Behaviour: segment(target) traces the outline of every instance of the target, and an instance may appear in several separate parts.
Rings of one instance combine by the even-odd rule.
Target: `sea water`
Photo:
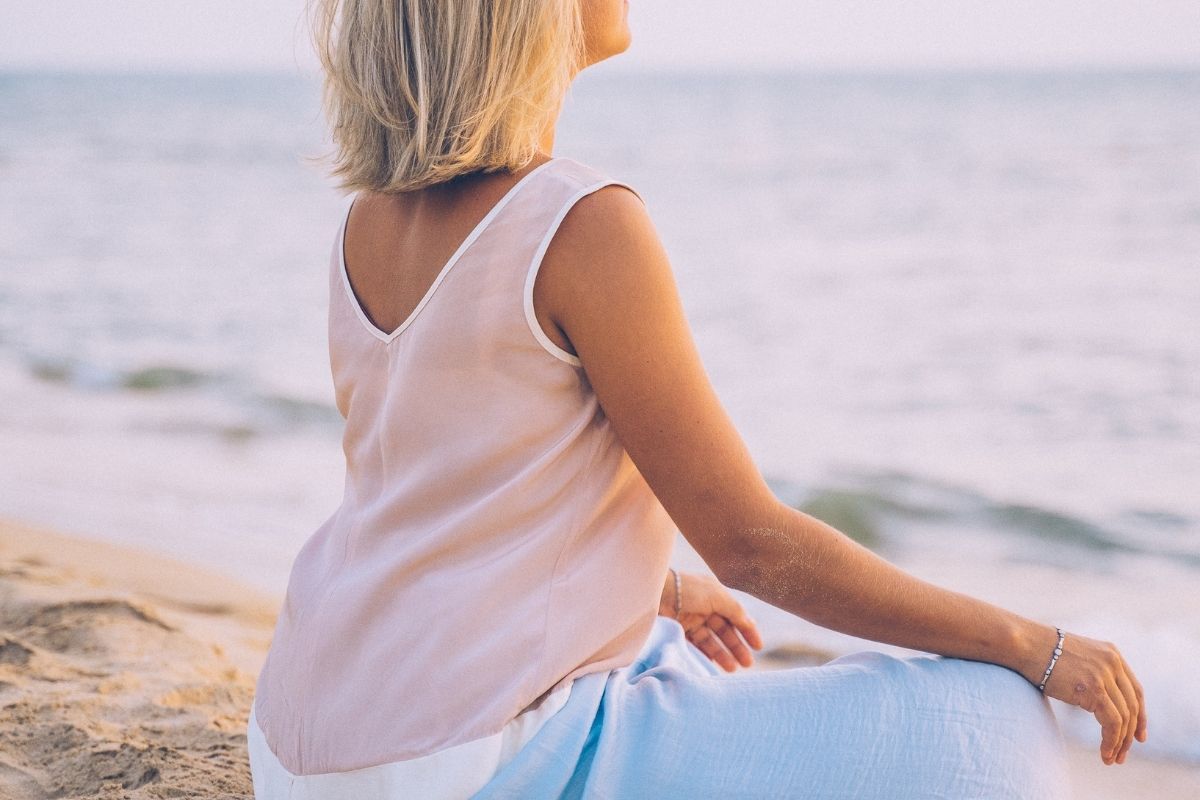
[[[1200,764],[1200,281],[1200,72],[628,75],[596,68],[579,76],[562,113],[554,149],[637,186],[668,249],[698,349],[717,392],[774,490],[787,502],[824,519],[916,575],[1074,632],[1117,642],[1146,687],[1152,732],[1145,753]],[[281,594],[295,550],[340,502],[344,473],[325,339],[329,253],[348,200],[313,160],[329,150],[316,79],[302,76],[8,73],[0,82],[0,514],[184,557]],[[772,646],[798,639],[838,652],[887,647],[822,629],[740,594]],[[1069,734],[1094,743],[1099,729],[1084,713],[1057,704]],[[677,565],[706,568],[680,536]]]

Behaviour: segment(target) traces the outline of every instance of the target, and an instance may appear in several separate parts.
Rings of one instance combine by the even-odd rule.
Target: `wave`
[[[190,368],[173,365],[157,365],[125,370],[106,367],[77,359],[59,358],[29,357],[26,362],[30,373],[43,381],[90,389],[130,389],[140,391],[152,391],[185,387],[194,387],[214,380],[219,377]]]
[[[864,545],[878,550],[886,545],[890,537],[899,537],[903,528],[914,522],[933,527],[968,525],[1001,535],[1032,537],[1042,544],[1105,554],[1130,554],[1160,556],[1200,569],[1200,540],[1195,519],[1167,510],[1138,508],[1126,509],[1111,522],[1089,520],[1073,514],[1026,503],[992,498],[974,489],[894,471],[852,474],[847,485],[820,485],[807,490],[787,480],[768,479],[768,483],[782,501],[827,523]]]
[[[184,401],[178,413],[152,416],[147,423],[134,425],[139,429],[174,434],[212,435],[224,440],[239,441],[265,434],[289,434],[308,427],[339,433],[344,421],[332,401],[324,402],[256,388],[250,382],[235,376],[166,363],[124,369],[96,364],[82,359],[32,356],[26,358],[27,371],[39,380],[60,385],[70,390],[124,392],[133,395],[156,395],[167,403],[173,398]],[[194,401],[198,392],[206,392],[209,403],[202,408]]]

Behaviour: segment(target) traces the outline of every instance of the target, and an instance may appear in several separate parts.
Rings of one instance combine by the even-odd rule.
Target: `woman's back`
[[[541,696],[581,675],[629,664],[650,633],[676,533],[675,526],[620,445],[576,357],[550,340],[533,310],[533,281],[556,228],[575,201],[614,181],[586,165],[560,156],[489,187],[500,194],[443,262],[429,244],[429,261],[407,268],[405,244],[419,235],[451,242],[453,222],[441,229],[385,225],[385,207],[375,202],[361,228],[344,222],[330,261],[329,349],[337,406],[346,420],[344,447],[347,468],[343,502],[297,554],[271,648],[256,687],[255,714],[269,745],[284,767],[298,775],[343,771],[417,757],[494,733]]]

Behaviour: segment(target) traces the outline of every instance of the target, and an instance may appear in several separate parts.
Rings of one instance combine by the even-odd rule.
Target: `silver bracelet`
[[[1057,661],[1063,652],[1062,647],[1065,638],[1065,634],[1062,629],[1056,627],[1058,638],[1057,643],[1053,651],[1053,654],[1044,674],[1038,689],[1044,694],[1046,684],[1052,672]]]
[[[675,588],[675,596],[674,603],[675,617],[678,621],[681,613],[681,580],[677,571],[673,568],[669,568],[674,576]]]

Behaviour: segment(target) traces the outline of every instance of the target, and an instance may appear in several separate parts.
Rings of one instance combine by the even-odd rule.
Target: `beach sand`
[[[246,751],[245,727],[257,673],[272,634],[277,602],[226,578],[166,558],[11,523],[0,523],[0,798],[94,797],[105,798],[251,798],[253,793]]]
[[[270,640],[280,598],[272,598],[221,575],[156,555],[8,521],[0,521],[0,798],[96,797],[101,798],[252,798],[252,787],[246,752],[245,726],[257,675]],[[1169,800],[1200,797],[1200,770],[1138,758],[1136,745],[1126,765],[1104,766],[1094,751],[1073,747],[1072,764],[1077,798],[1151,798]]]

